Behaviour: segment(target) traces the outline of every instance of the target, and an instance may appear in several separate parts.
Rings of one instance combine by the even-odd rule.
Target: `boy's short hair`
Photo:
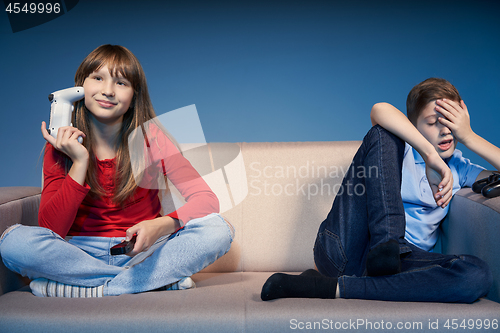
[[[409,92],[406,103],[407,111],[407,116],[411,123],[416,126],[417,120],[422,111],[428,103],[439,99],[446,98],[458,102],[462,100],[457,89],[447,80],[439,78],[429,78],[413,87],[411,91]]]

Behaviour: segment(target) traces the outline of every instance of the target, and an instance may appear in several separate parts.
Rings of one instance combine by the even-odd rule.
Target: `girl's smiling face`
[[[134,96],[134,90],[130,82],[119,73],[115,72],[111,74],[107,65],[105,65],[100,68],[89,75],[85,80],[83,84],[85,95],[85,105],[97,121],[104,124],[111,125],[119,123],[123,120],[123,116],[129,108]]]
[[[445,159],[451,157],[456,147],[457,142],[454,138],[452,131],[438,121],[438,118],[444,118],[443,115],[435,110],[437,102],[433,101],[426,105],[417,120],[416,126],[418,130],[434,147],[442,159]]]

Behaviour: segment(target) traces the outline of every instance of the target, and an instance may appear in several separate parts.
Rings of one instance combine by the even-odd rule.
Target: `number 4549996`
[[[471,319],[467,320],[465,319],[461,321],[457,319],[448,319],[444,325],[445,328],[454,330],[459,329],[487,329],[485,330],[491,329],[495,330],[499,328],[498,319],[488,320],[490,319],[476,319],[478,320]]]
[[[22,12],[28,14],[28,13],[33,14],[37,13],[41,14],[44,13],[48,14],[53,13],[58,13],[61,11],[61,7],[60,3],[53,3],[55,4],[49,3],[26,3],[23,5],[20,3],[8,3],[6,8],[6,12],[11,13],[17,14]]]

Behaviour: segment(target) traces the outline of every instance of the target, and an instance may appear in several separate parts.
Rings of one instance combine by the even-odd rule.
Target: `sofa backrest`
[[[262,271],[301,271],[314,267],[313,247],[319,225],[326,217],[333,203],[335,195],[340,188],[342,180],[361,142],[357,141],[335,141],[337,142],[209,143],[206,149],[186,150],[185,155],[201,173],[221,200],[222,214],[235,227],[236,235],[230,251],[223,257],[205,270],[207,272]],[[36,216],[30,221],[21,223],[36,225]]]
[[[261,271],[301,271],[314,267],[313,247],[319,225],[326,217],[333,203],[335,195],[340,188],[342,180],[349,167],[353,157],[361,143],[360,141],[344,141],[342,142],[299,142],[259,143],[238,143],[243,159],[244,173],[239,174],[239,179],[226,179],[229,190],[232,182],[241,184],[246,182],[248,191],[245,198],[239,203],[233,198],[234,207],[222,213],[236,228],[236,236],[231,251],[212,265],[206,268],[204,272]],[[227,143],[209,143],[211,154],[215,155],[231,150],[234,157],[234,144]]]

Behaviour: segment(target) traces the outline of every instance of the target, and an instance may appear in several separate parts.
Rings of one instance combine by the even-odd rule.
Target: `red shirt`
[[[119,203],[113,203],[112,198],[115,189],[114,178],[116,171],[115,159],[97,161],[98,182],[105,191],[105,196],[98,198],[92,198],[89,194],[90,188],[88,184],[82,186],[72,179],[64,170],[64,154],[56,150],[52,145],[47,143],[44,159],[44,181],[39,212],[39,226],[51,229],[63,237],[67,235],[80,236],[124,237],[126,230],[139,222],[160,217],[161,204],[158,195],[158,189],[149,189],[158,187],[150,186],[153,180],[158,178],[158,171],[163,172],[179,191],[186,201],[184,205],[168,215],[179,219],[185,223],[192,219],[205,216],[219,211],[219,204],[218,199],[198,173],[186,159],[181,155],[173,143],[160,131],[155,127],[150,126],[147,134],[149,148],[144,148],[147,152],[146,163],[150,163],[145,176],[130,199],[123,206]]]

